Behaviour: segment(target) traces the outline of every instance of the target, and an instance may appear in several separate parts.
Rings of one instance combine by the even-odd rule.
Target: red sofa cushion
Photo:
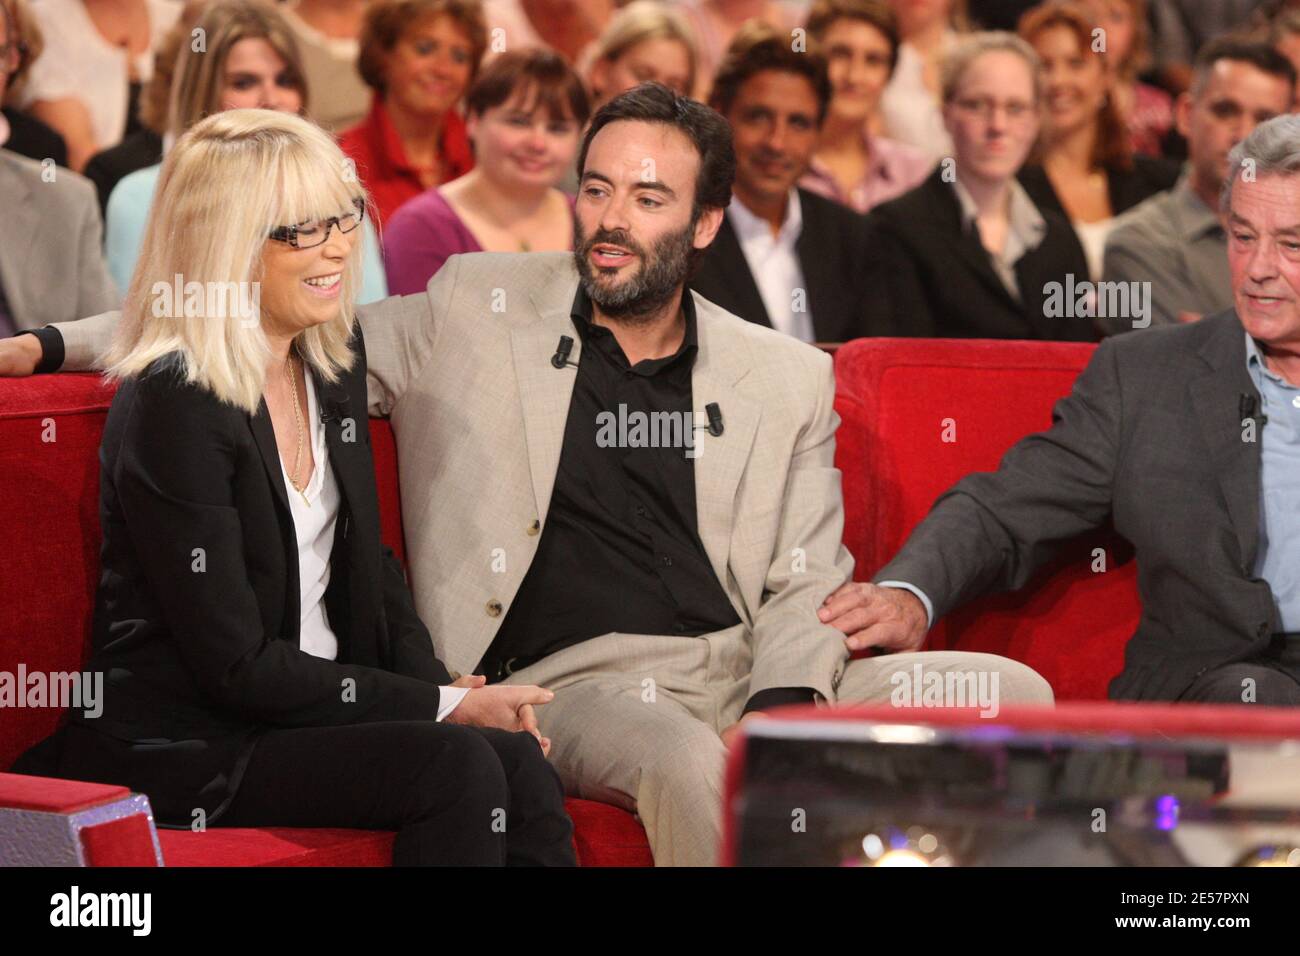
[[[77,671],[88,659],[91,616],[99,572],[98,445],[114,390],[94,374],[72,374],[0,380],[0,589],[0,670],[15,673],[22,662],[28,671]],[[170,865],[389,865],[393,834],[368,831],[282,828],[232,829],[214,828],[207,832],[159,831],[165,860]],[[649,865],[652,861],[643,829],[633,815],[613,806],[572,799],[566,803],[575,825],[575,842],[582,865]],[[384,540],[401,558],[404,552],[394,436],[386,420],[373,419],[371,429]],[[0,708],[0,770],[9,767],[20,753],[55,730],[63,716],[55,708]]]
[[[1050,426],[1053,403],[1067,393],[1096,348],[1091,344],[967,340],[863,339],[845,344],[836,352],[837,409],[843,421],[837,440],[837,465],[842,470],[846,517],[845,542],[857,559],[855,579],[868,581],[901,546],[941,493],[969,472],[995,470],[1003,454],[1021,437]],[[972,602],[936,623],[927,647],[998,653],[1031,665],[1051,683],[1059,700],[1104,699],[1109,681],[1122,668],[1123,648],[1136,628],[1139,612],[1134,567],[1127,544],[1115,534],[1104,532],[1075,541],[1019,593],[987,596]],[[1092,548],[1106,548],[1106,573],[1092,572]],[[955,430],[953,441],[943,441],[949,423]]]

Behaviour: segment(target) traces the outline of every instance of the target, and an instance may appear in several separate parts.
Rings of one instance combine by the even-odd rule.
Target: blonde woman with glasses
[[[142,251],[106,363],[118,386],[101,445],[102,566],[89,670],[109,675],[99,717],[74,712],[64,729],[20,758],[17,770],[125,785],[147,794],[162,825],[351,827],[396,830],[395,864],[573,864],[572,830],[533,710],[553,695],[535,686],[482,686],[482,678],[451,679],[414,610],[398,560],[382,546],[366,412],[366,356],[352,307],[367,198],[359,185],[340,175],[344,156],[326,133],[295,114],[240,108],[204,119],[182,136],[164,163]],[[508,826],[493,825],[500,808],[508,808]]]

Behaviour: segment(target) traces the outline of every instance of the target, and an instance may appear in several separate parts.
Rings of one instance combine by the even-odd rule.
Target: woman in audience
[[[1046,101],[1041,137],[1027,167],[1020,174],[1021,183],[1040,207],[1052,209],[1070,220],[1088,256],[1090,278],[1100,279],[1104,246],[1116,216],[1154,194],[1173,186],[1180,170],[1174,162],[1133,155],[1127,130],[1109,82],[1103,53],[1092,51],[1092,24],[1086,7],[1070,0],[1050,0],[1028,11],[1022,18],[1018,33],[1034,47],[1043,65]]]
[[[19,759],[20,772],[51,768],[61,777],[117,783],[149,795],[155,816],[166,825],[302,826],[395,829],[395,864],[573,864],[572,829],[531,708],[550,698],[542,688],[487,687],[475,676],[453,682],[417,616],[398,561],[381,543],[366,407],[366,358],[351,304],[360,251],[355,241],[367,201],[363,189],[337,174],[345,159],[328,134],[295,114],[233,109],[202,121],[181,138],[165,162],[143,255],[106,360],[109,377],[119,383],[101,440],[102,571],[89,669],[110,675],[96,717],[74,710],[66,727]],[[167,303],[175,274],[201,286],[241,290],[192,313],[189,301]],[[509,828],[492,826],[493,810],[509,807]]]
[[[820,132],[817,151],[799,185],[862,213],[917,186],[934,166],[926,152],[873,133],[872,126],[877,125],[880,96],[896,63],[899,38],[896,18],[883,0],[814,0],[806,23],[809,39],[815,41],[826,58],[833,95]]]
[[[483,0],[484,15],[490,31],[500,30],[501,45],[494,44],[488,59],[499,53],[544,46],[555,51],[571,64],[577,65],[608,22],[616,6],[625,0]]]
[[[26,0],[0,0],[0,19],[3,23],[5,40],[0,43],[0,117],[0,146],[25,157],[39,161],[50,159],[57,165],[67,165],[67,148],[63,138],[47,124],[24,112],[5,104],[18,101],[33,63],[44,49],[43,37]]]
[[[899,198],[880,205],[868,215],[871,249],[866,261],[891,315],[895,334],[950,337],[1089,340],[1095,337],[1091,318],[1062,307],[1060,288],[1052,299],[1052,286],[1086,278],[1087,261],[1070,224],[1051,209],[1038,209],[1014,176],[1028,154],[1037,134],[1044,84],[1036,53],[1025,41],[1010,33],[976,33],[960,41],[945,64],[942,87],[944,122],[954,144],[953,158],[940,164],[920,186]]]
[[[697,99],[708,102],[714,75],[738,30],[748,20],[759,18],[782,32],[789,32],[802,25],[805,4],[794,0],[682,0],[677,6],[689,25],[695,40],[698,54],[697,75]]]
[[[80,172],[94,153],[114,145],[137,127],[136,104],[141,87],[152,74],[153,50],[180,14],[180,5],[170,0],[42,0],[32,6],[46,39],[45,54],[33,65],[29,83],[19,104],[57,130],[67,143],[69,166]]]
[[[307,87],[312,104],[311,118],[328,131],[336,133],[351,127],[363,119],[370,105],[370,91],[358,72],[357,65],[360,49],[360,37],[368,0],[290,0],[282,5],[282,13],[295,36],[302,60]]]
[[[593,112],[618,95],[644,82],[658,82],[683,95],[690,95],[697,83],[697,54],[690,28],[680,14],[656,0],[636,0],[614,15],[606,29],[592,46],[585,71],[591,96]]]
[[[474,79],[488,38],[478,0],[374,0],[368,9],[362,35],[359,68],[363,78],[373,91],[371,112],[363,122],[344,133],[339,141],[374,200],[383,225],[401,205],[428,189],[455,179],[472,169],[474,163],[463,120],[455,108]]]
[[[200,51],[188,43],[181,42],[170,103],[167,130],[173,139],[207,115],[231,108],[261,108],[302,114],[307,109],[307,92],[294,39],[277,9],[263,0],[212,0],[192,27],[203,31],[206,43]],[[105,248],[111,273],[119,288],[126,289],[137,262],[161,166],[154,164],[123,177],[108,199],[105,233]],[[378,301],[387,295],[378,242],[372,224],[365,222],[363,234],[364,279],[360,289],[360,304]]]
[[[1137,80],[1138,74],[1149,66],[1147,0],[1087,0],[1094,26],[1104,31],[1105,47],[1103,58],[1110,68],[1112,95],[1128,132],[1130,149],[1135,153],[1155,157],[1163,155],[1163,141],[1173,127],[1173,101],[1168,92]]]
[[[488,63],[471,88],[466,102],[467,125],[477,160],[474,170],[448,184],[430,190],[405,204],[394,214],[385,231],[385,261],[391,294],[420,292],[451,254],[490,251],[506,252],[567,250],[572,248],[572,200],[555,186],[573,165],[581,134],[589,115],[588,99],[580,78],[558,54],[540,47],[505,53]]]
[[[933,158],[952,156],[952,145],[941,113],[940,92],[942,66],[946,56],[966,27],[965,0],[887,0],[897,16],[901,41],[899,45],[896,66],[881,98],[881,116],[884,134],[926,152]]]
[[[107,216],[107,203],[115,187],[123,178],[131,173],[160,163],[163,155],[163,136],[167,128],[171,91],[176,65],[182,46],[192,43],[191,29],[210,0],[188,0],[176,23],[156,48],[152,78],[142,88],[139,106],[140,128],[124,137],[120,143],[96,154],[85,166],[84,175],[95,184],[103,214]]]

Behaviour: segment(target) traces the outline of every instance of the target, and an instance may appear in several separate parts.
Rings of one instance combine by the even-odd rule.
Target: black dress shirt
[[[698,635],[734,626],[740,620],[713,572],[697,530],[694,472],[684,431],[692,422],[692,369],[697,352],[695,307],[689,294],[682,297],[687,330],[675,354],[630,365],[612,332],[591,322],[592,304],[580,284],[571,313],[583,343],[553,493],[537,554],[484,661],[494,666],[518,658],[512,669],[607,632]],[[681,426],[667,432],[682,438],[677,447],[619,447],[618,420],[632,422],[653,412],[668,412]],[[629,426],[625,436],[628,446],[640,443]]]

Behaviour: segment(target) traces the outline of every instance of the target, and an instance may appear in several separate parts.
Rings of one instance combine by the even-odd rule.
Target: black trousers
[[[1266,653],[1254,660],[1229,664],[1206,671],[1179,697],[1181,701],[1211,703],[1236,703],[1252,702],[1268,706],[1300,706],[1300,635],[1277,635]]]
[[[213,826],[306,826],[396,830],[394,865],[576,865],[571,823],[564,809],[562,784],[534,737],[528,734],[426,721],[393,721],[332,727],[271,730],[258,740],[232,802]]]

